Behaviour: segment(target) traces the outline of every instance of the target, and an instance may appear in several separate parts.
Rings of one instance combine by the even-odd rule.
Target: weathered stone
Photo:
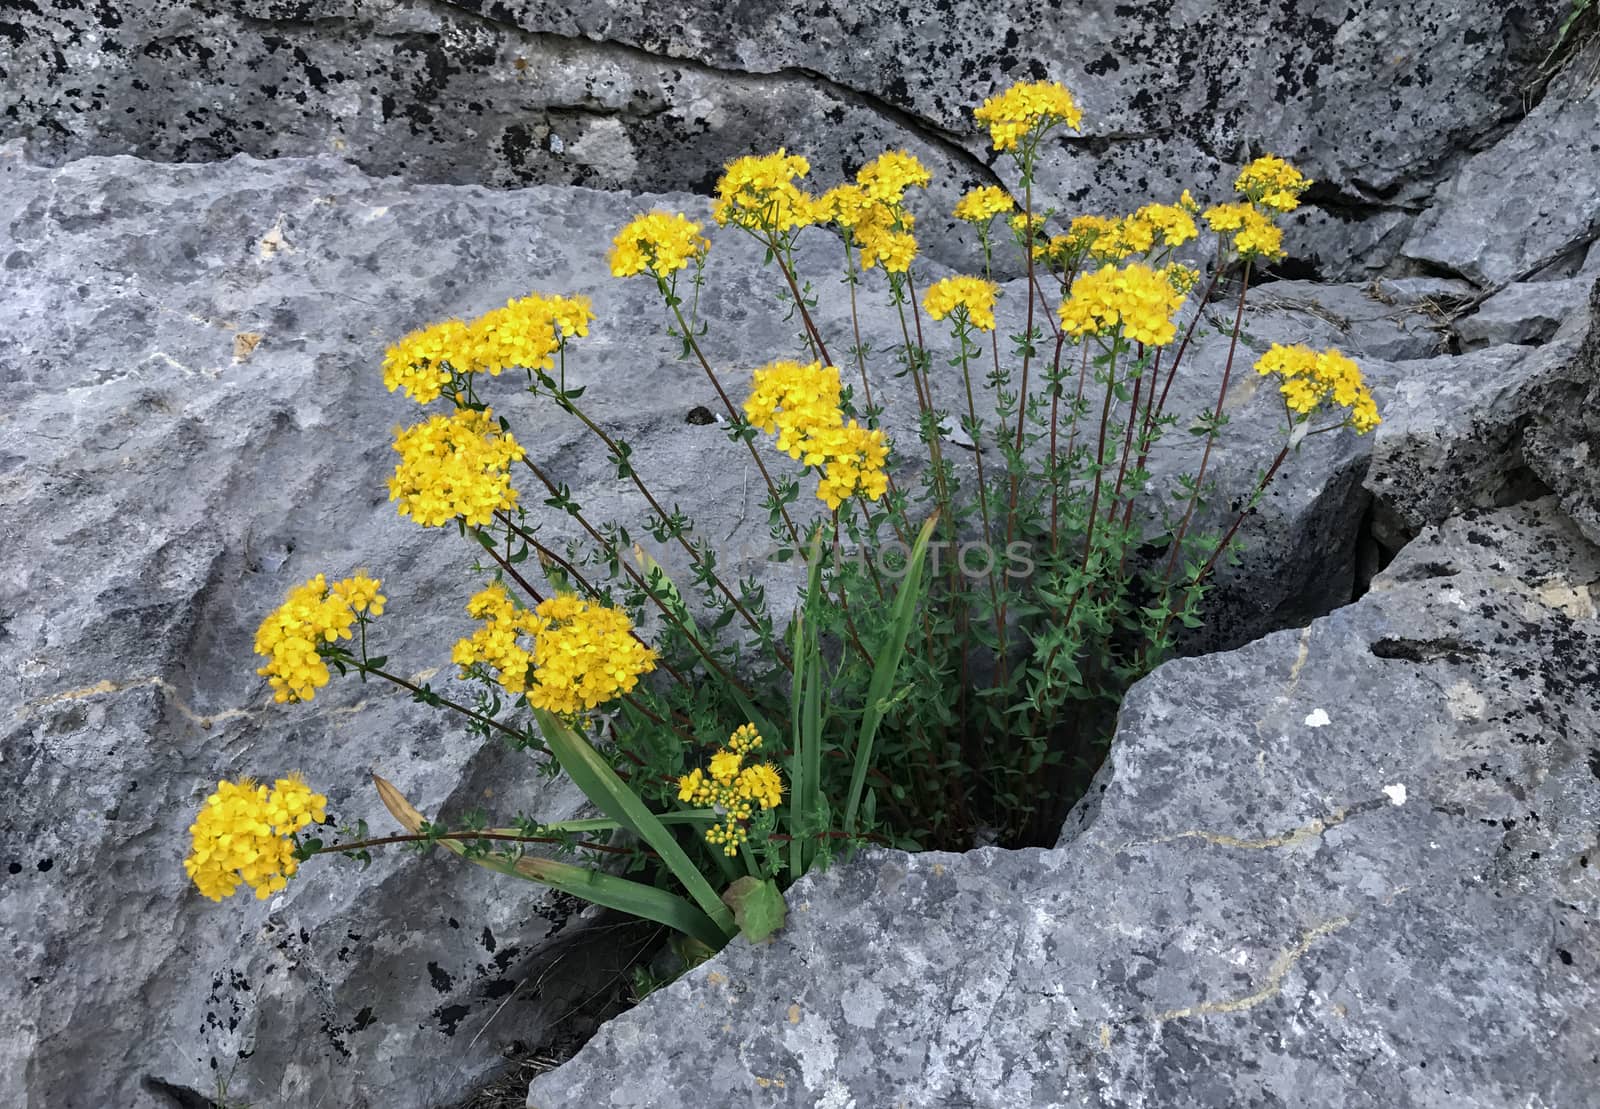
[[[1600,969],[1594,932],[1600,908],[1600,778],[1589,765],[1600,738],[1600,554],[1546,500],[1451,521],[1406,548],[1362,600],[1297,632],[1283,631],[1235,652],[1165,665],[1129,694],[1091,819],[1052,850],[911,855],[875,850],[795,886],[787,929],[759,948],[740,941],[606,1027],[573,1061],[532,1083],[529,1107],[905,1105],[1189,1107],[1330,1105],[1390,1107],[1584,1104],[1593,1090],[1600,1047]]]
[[[1471,299],[1476,293],[1476,287],[1462,279],[1423,277],[1410,277],[1394,278],[1384,277],[1375,282],[1374,293],[1381,299],[1399,305],[1433,305],[1442,308]]]
[[[1542,102],[1504,138],[1471,158],[1423,214],[1403,251],[1407,257],[1452,270],[1482,285],[1496,286],[1520,278],[1536,265],[1547,264],[1593,240],[1600,231],[1600,194],[1592,187],[1600,151],[1595,136],[1600,127],[1600,87],[1588,78],[1593,59],[1579,58],[1554,80]]]
[[[332,158],[169,165],[116,156],[39,167],[15,143],[0,149],[0,374],[12,403],[0,430],[0,480],[16,529],[0,560],[0,703],[7,706],[0,788],[16,800],[4,828],[0,941],[17,969],[0,994],[20,1033],[1,1044],[0,1101],[164,1106],[163,1097],[209,1097],[220,1076],[233,1096],[267,1104],[429,1105],[457,1095],[516,1042],[535,1042],[633,951],[566,902],[446,859],[381,856],[370,869],[315,863],[273,902],[211,906],[186,885],[180,864],[195,806],[219,777],[305,770],[342,818],[393,830],[365,781],[369,769],[388,775],[427,813],[453,817],[472,807],[556,819],[580,811],[580,797],[537,780],[532,760],[479,742],[386,687],[335,683],[308,706],[272,706],[249,649],[255,625],[292,584],[365,565],[388,581],[378,647],[400,671],[449,687],[448,644],[465,631],[472,550],[396,518],[383,490],[393,425],[417,418],[410,402],[384,394],[376,371],[384,345],[404,329],[451,314],[472,315],[533,287],[592,295],[600,318],[566,367],[597,417],[625,435],[664,501],[688,508],[734,574],[755,573],[781,606],[799,571],[765,561],[759,476],[717,427],[685,422],[692,408],[719,402],[695,367],[677,362],[650,282],[612,280],[603,259],[611,235],[633,212],[657,204],[703,211],[704,199],[549,188],[503,191],[375,179]],[[1367,440],[1340,434],[1309,444],[1248,523],[1250,592],[1221,584],[1210,635],[1237,643],[1348,600]],[[718,232],[702,307],[709,349],[737,395],[749,367],[801,349],[751,241]],[[1252,342],[1338,333],[1338,326],[1282,296],[1249,317],[1228,406],[1234,422],[1212,464],[1219,490],[1209,521],[1225,523],[1276,449],[1279,416],[1248,370]],[[596,518],[640,521],[638,501],[581,433],[504,381],[496,402]],[[888,376],[897,321],[876,274],[862,290],[863,328],[882,358],[876,390],[901,445],[915,443],[909,382]],[[1187,421],[1214,402],[1229,343],[1210,323],[1174,388],[1172,408]],[[799,262],[820,289],[833,284],[839,242],[821,232],[803,241]],[[1179,432],[1155,468],[1164,480],[1192,465],[1197,443]],[[818,319],[843,350],[849,317],[838,297],[824,296]],[[576,530],[559,518],[546,524],[558,541]],[[941,403],[954,404],[953,379],[939,380]],[[1020,286],[1011,285],[1005,310],[1020,312]],[[1206,310],[1226,324],[1228,303]]]
[[[1365,485],[1375,498],[1372,529],[1379,542],[1392,551],[1405,543],[1422,528],[1471,507],[1507,504],[1542,489],[1555,490],[1564,509],[1587,529],[1593,529],[1600,476],[1587,461],[1600,446],[1600,429],[1591,422],[1584,405],[1600,378],[1600,358],[1596,358],[1590,310],[1573,311],[1547,345],[1537,348],[1498,346],[1460,356],[1371,368],[1380,378],[1393,382],[1383,424],[1377,429]]]
[[[125,151],[175,161],[338,152],[377,174],[400,173],[413,180],[498,184],[564,183],[637,190],[708,189],[724,158],[780,145],[809,154],[826,176],[886,147],[910,143],[946,169],[953,189],[1011,174],[976,128],[969,109],[1013,79],[1054,77],[1076,90],[1085,108],[1084,134],[1055,138],[1043,153],[1039,185],[1065,211],[1114,211],[1192,187],[1197,195],[1222,199],[1240,162],[1268,149],[1297,158],[1319,182],[1328,213],[1296,259],[1331,277],[1359,277],[1392,258],[1411,216],[1459,151],[1521,114],[1520,91],[1570,0],[1528,0],[1512,6],[1424,0],[1404,5],[1200,0],[1154,5],[1092,0],[1063,20],[1036,6],[744,5],[730,9],[696,0],[656,3],[400,0],[263,0],[245,5],[199,6],[180,0],[46,1],[9,14],[0,29],[12,52],[0,62],[0,136],[28,136],[48,159]]]
[[[1457,321],[1455,328],[1465,351],[1500,344],[1537,345],[1548,340],[1564,320],[1587,301],[1593,278],[1574,277],[1555,281],[1523,282],[1508,286],[1483,302],[1475,312]]]
[[[1531,423],[1525,435],[1523,455],[1535,475],[1559,496],[1562,508],[1592,541],[1600,544],[1600,327],[1592,323],[1577,356],[1552,363],[1539,383]],[[1590,294],[1587,316],[1590,321],[1600,321],[1600,277]],[[1581,315],[1568,322],[1562,332],[1576,332]]]

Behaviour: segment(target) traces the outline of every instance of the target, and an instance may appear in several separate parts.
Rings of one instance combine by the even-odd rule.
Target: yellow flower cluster
[[[1233,234],[1233,245],[1240,257],[1274,259],[1283,257],[1281,228],[1274,222],[1276,214],[1294,210],[1299,206],[1301,194],[1313,183],[1299,171],[1277,156],[1263,156],[1246,165],[1235,180],[1235,188],[1246,197],[1245,201],[1214,206],[1203,214],[1213,231]]]
[[[539,625],[533,613],[516,605],[500,582],[496,582],[473,596],[467,606],[467,614],[484,622],[470,637],[457,641],[452,653],[452,661],[461,668],[463,676],[474,663],[484,663],[491,669],[498,684],[510,693],[519,694],[526,691],[528,671],[533,666],[533,654],[519,643],[519,636],[534,636]]]
[[[1004,188],[997,186],[983,186],[974,189],[963,196],[952,211],[954,218],[976,224],[987,224],[993,217],[1011,212],[1015,207],[1015,201]]]
[[[942,320],[953,312],[962,311],[974,326],[985,331],[995,331],[994,307],[999,288],[996,283],[972,276],[952,276],[936,282],[928,288],[923,299],[924,306],[933,320]]]
[[[863,270],[881,263],[888,273],[905,273],[918,252],[913,232],[915,219],[904,207],[904,190],[910,187],[926,187],[932,174],[912,155],[904,151],[890,151],[869,162],[858,172],[856,182],[835,187],[818,199],[819,218],[830,220],[849,233],[849,241],[858,249]]]
[[[811,442],[823,459],[824,471],[818,485],[818,496],[832,510],[837,510],[846,499],[858,492],[873,502],[886,493],[888,480],[885,469],[888,453],[887,439],[881,430],[862,428],[852,419],[847,425],[814,429],[811,434]]]
[[[358,613],[374,617],[382,615],[386,599],[379,591],[382,583],[359,572],[353,577],[339,581],[330,588],[323,573],[290,590],[283,604],[264,620],[256,633],[254,651],[270,660],[256,672],[268,678],[277,702],[306,701],[330,681],[329,671],[318,651],[318,645],[351,638]]]
[[[754,726],[746,723],[738,728],[723,747],[713,754],[709,762],[709,773],[698,768],[679,778],[679,801],[699,807],[717,809],[724,819],[706,831],[707,841],[721,847],[726,855],[734,856],[748,837],[747,824],[756,809],[770,810],[782,802],[783,785],[780,773],[771,765],[765,762],[745,764],[745,759],[761,748],[763,740]]]
[[[284,888],[299,867],[290,834],[326,819],[326,796],[313,793],[299,774],[276,780],[271,790],[246,778],[237,782],[219,781],[217,791],[208,796],[190,829],[192,848],[184,863],[185,870],[204,896],[218,902],[233,894],[242,882],[251,886],[258,900]]]
[[[794,183],[809,172],[810,164],[804,157],[788,154],[781,148],[774,154],[742,157],[728,164],[716,187],[718,198],[714,211],[715,221],[722,226],[732,225],[756,232],[779,234],[816,223],[823,217],[817,201]]]
[[[1062,122],[1077,131],[1081,124],[1081,113],[1069,91],[1057,82],[1018,82],[998,96],[988,98],[974,113],[975,118],[988,126],[995,150],[1013,150],[1036,129],[1041,133]]]
[[[875,501],[887,490],[887,440],[881,430],[862,428],[853,420],[846,424],[840,407],[841,387],[838,368],[814,362],[806,366],[792,361],[778,361],[755,371],[753,388],[743,407],[747,421],[768,434],[777,433],[776,446],[807,466],[823,467],[817,496],[835,510],[848,497],[858,492]]]
[[[1348,409],[1347,422],[1359,433],[1366,434],[1382,422],[1376,404],[1356,363],[1335,349],[1317,352],[1302,344],[1288,346],[1273,344],[1254,366],[1261,375],[1276,375],[1286,404],[1294,412],[1307,416],[1331,399],[1335,405]]]
[[[492,410],[459,409],[448,416],[433,415],[426,422],[398,431],[392,448],[402,457],[389,483],[390,501],[398,501],[398,511],[425,527],[440,526],[459,518],[470,526],[487,526],[496,511],[515,507],[518,492],[511,486],[510,464],[523,458],[526,450],[493,419]]]
[[[568,338],[585,336],[594,317],[589,298],[533,295],[516,298],[472,321],[450,320],[410,333],[388,349],[383,360],[384,382],[389,391],[402,390],[418,403],[426,404],[436,399],[451,380],[451,370],[462,374],[484,372],[496,377],[506,369],[551,369],[556,355]]]
[[[1251,201],[1285,213],[1299,207],[1300,197],[1313,182],[1281,158],[1269,155],[1257,159],[1246,165],[1235,180],[1234,187]]]
[[[640,676],[654,670],[657,654],[635,638],[627,613],[565,593],[542,601],[535,610],[540,624],[535,632],[535,686],[527,692],[531,705],[559,715],[571,715],[603,705],[634,689]]]
[[[1035,256],[1066,270],[1085,258],[1101,262],[1120,262],[1136,255],[1148,255],[1158,250],[1169,250],[1197,238],[1198,229],[1194,218],[1200,208],[1186,189],[1176,205],[1150,204],[1125,217],[1079,216],[1072,221],[1067,234],[1052,237],[1049,242],[1035,245]]]
[[[701,235],[702,226],[681,214],[653,211],[637,217],[621,229],[615,237],[609,259],[612,275],[621,278],[645,272],[663,278],[691,264],[698,264],[709,249],[710,241]]]
[[[925,187],[931,182],[931,172],[913,155],[906,150],[885,152],[864,165],[857,173],[856,182],[870,199],[881,204],[898,205],[902,203],[905,190],[911,187]]]
[[[485,622],[471,637],[457,641],[451,660],[465,671],[475,663],[484,663],[493,669],[496,682],[509,693],[526,695],[531,706],[567,717],[603,705],[634,689],[640,676],[654,669],[657,654],[636,639],[626,613],[566,593],[543,600],[532,612],[518,607],[500,583],[494,583],[473,597],[467,607],[468,614]],[[524,635],[534,642],[530,651],[518,641]]]
[[[1232,232],[1234,247],[1242,257],[1276,258],[1282,255],[1282,231],[1269,217],[1253,204],[1241,202],[1214,206],[1203,213],[1208,225],[1217,232]]]
[[[1064,330],[1075,337],[1110,334],[1120,329],[1127,339],[1153,346],[1165,345],[1173,339],[1176,329],[1173,317],[1183,303],[1184,293],[1177,288],[1167,270],[1156,270],[1139,262],[1122,267],[1106,266],[1074,278],[1069,297],[1060,305],[1059,314]]]
[[[823,366],[818,362],[802,365],[794,361],[780,360],[754,371],[752,390],[744,405],[746,420],[767,434],[777,433],[777,448],[800,460],[806,452],[806,440],[812,429],[835,425],[842,421],[840,414],[841,383],[837,366]]]

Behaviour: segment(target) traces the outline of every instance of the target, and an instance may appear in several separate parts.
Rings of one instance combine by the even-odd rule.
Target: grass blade
[[[549,749],[569,778],[600,811],[618,822],[652,848],[702,911],[722,928],[726,939],[736,931],[732,914],[671,833],[637,795],[616,774],[586,738],[548,712],[534,708],[533,714]]]
[[[536,857],[525,857],[513,860],[491,856],[468,857],[466,842],[446,839],[438,844],[475,864],[508,875],[540,883],[600,905],[671,927],[717,950],[729,938],[722,927],[688,901],[669,892],[589,868]],[[375,774],[373,779],[383,804],[407,831],[417,835],[426,821],[422,814],[390,783]],[[600,822],[572,821],[568,825]]]
[[[912,549],[906,576],[902,579],[891,611],[890,638],[878,653],[872,678],[868,690],[855,751],[855,758],[842,827],[846,834],[854,834],[856,818],[878,728],[900,664],[919,600],[922,572],[930,539],[938,517],[936,512],[923,526]]]

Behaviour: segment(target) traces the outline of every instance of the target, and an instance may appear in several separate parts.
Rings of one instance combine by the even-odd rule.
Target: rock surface
[[[1062,19],[1035,5],[763,4],[721,9],[700,0],[548,3],[544,0],[257,0],[218,6],[180,0],[40,0],[13,7],[0,24],[10,55],[0,62],[0,136],[28,136],[49,159],[120,152],[175,160],[341,153],[372,171],[420,180],[494,184],[569,183],[630,190],[707,189],[722,159],[784,144],[833,172],[889,145],[913,144],[957,187],[1010,175],[975,129],[969,109],[1014,79],[1053,77],[1077,91],[1086,112],[1084,133],[1051,144],[1040,185],[1076,211],[1114,210],[1186,187],[1217,194],[1243,159],[1269,149],[1297,159],[1321,182],[1300,259],[1331,277],[1359,277],[1394,258],[1416,213],[1459,156],[1523,114],[1523,90],[1569,0],[1522,0],[1515,4],[1422,0],[1410,4],[1193,0],[1155,5],[1093,0]],[[1476,185],[1459,195],[1479,204]]]
[[[389,828],[363,777],[383,771],[429,813],[574,814],[582,799],[385,689],[336,683],[309,706],[272,706],[248,649],[255,624],[293,583],[366,565],[390,581],[384,649],[422,680],[450,681],[444,647],[463,630],[471,551],[395,518],[384,494],[389,429],[416,409],[382,393],[375,370],[383,345],[407,327],[539,289],[593,294],[601,319],[570,372],[591,377],[593,405],[736,566],[785,596],[793,570],[764,562],[757,481],[721,432],[684,419],[715,394],[675,359],[647,285],[611,281],[600,259],[615,226],[655,202],[704,212],[704,197],[627,190],[709,190],[723,159],[784,143],[811,156],[825,185],[887,146],[910,146],[938,179],[919,209],[933,277],[972,258],[942,216],[967,185],[1009,179],[968,114],[981,97],[1019,77],[1063,78],[1085,104],[1086,131],[1047,150],[1039,189],[1065,210],[1117,210],[1183,188],[1220,200],[1240,160],[1268,149],[1292,156],[1318,178],[1278,274],[1377,281],[1373,289],[1278,279],[1252,293],[1208,522],[1225,524],[1275,449],[1281,416],[1247,365],[1269,341],[1337,345],[1361,360],[1386,416],[1376,437],[1318,436],[1262,498],[1192,650],[1233,647],[1350,602],[1389,554],[1447,516],[1547,492],[1600,543],[1600,350],[1583,311],[1563,316],[1596,271],[1563,281],[1597,230],[1588,141],[1596,99],[1569,73],[1523,119],[1522,88],[1569,3],[1091,3],[1064,21],[1019,3],[1002,9],[584,4],[423,0],[245,0],[235,3],[32,0],[0,11],[0,140],[0,174],[0,496],[12,511],[0,582],[0,947],[14,971],[0,986],[14,1032],[0,1039],[0,1102],[36,1109],[65,1104],[163,1109],[221,1095],[259,1105],[433,1106],[458,1097],[510,1050],[567,1027],[642,939],[564,901],[448,860],[384,855],[369,869],[317,864],[272,903],[213,906],[188,889],[179,866],[193,809],[218,777],[307,770],[340,817]],[[1155,1074],[1231,1103],[1237,1073],[1263,1104],[1300,1105],[1311,1082],[1349,1090],[1349,1105],[1531,1092],[1571,1105],[1565,1077],[1594,1066],[1594,881],[1572,844],[1594,829],[1594,798],[1566,740],[1594,730],[1593,705],[1563,681],[1593,678],[1592,554],[1543,504],[1426,533],[1378,581],[1387,588],[1305,632],[1157,673],[1126,712],[1121,752],[1055,852],[879,859],[811,884],[847,908],[804,914],[783,942],[861,974],[773,1000],[751,986],[779,962],[732,950],[541,1088],[611,1094],[594,1062],[666,1042],[628,1039],[685,995],[708,1006],[675,1031],[703,1051],[728,1003],[775,1006],[731,1080],[756,1084],[744,1103],[829,1104],[835,1079],[869,1105],[901,1066],[908,1105],[944,1089],[983,1104],[1062,1069],[1115,1105]],[[750,248],[721,236],[705,308],[718,361],[741,370],[797,347]],[[597,515],[637,518],[627,492],[571,426],[543,421],[532,436]],[[1174,397],[1184,415],[1210,407],[1227,355],[1227,301],[1213,303]],[[930,948],[875,944],[875,914],[899,896],[966,938],[999,937],[981,951],[933,930]],[[1443,311],[1543,266],[1456,325],[1466,356],[1449,357]],[[1495,996],[1435,953],[1429,930],[1482,955]],[[988,1024],[1009,1012],[1059,1028],[1034,1044],[996,1044]],[[1141,873],[1143,889],[1075,934],[1065,921]],[[1442,1046],[1498,1019],[1505,1043],[1467,1057]],[[892,433],[912,441],[906,386],[884,380]],[[1179,435],[1153,467],[1163,479],[1192,468],[1195,443]],[[821,287],[839,266],[824,236],[801,253]],[[672,1104],[656,1071],[615,1104]],[[913,1035],[934,1046],[918,1057],[851,1046]],[[1439,709],[1412,728],[1379,717],[1409,702]],[[867,311],[868,334],[897,333],[881,305]],[[1578,166],[1531,176],[1528,164],[1558,155]],[[921,974],[949,1013],[912,1000]],[[1537,1023],[1570,1003],[1570,1028]],[[1493,643],[1497,619],[1527,642]],[[1250,668],[1285,674],[1281,695]],[[545,416],[508,397],[514,420]],[[1297,726],[1321,706],[1331,726]]]
[[[1600,470],[1589,461],[1600,451],[1600,425],[1593,414],[1600,373],[1600,330],[1590,322],[1600,316],[1600,286],[1597,281],[1587,308],[1571,313],[1547,345],[1540,347],[1496,346],[1464,355],[1400,364],[1384,423],[1376,431],[1365,486],[1374,496],[1373,532],[1379,543],[1392,550],[1401,546],[1424,526],[1471,507],[1510,503],[1540,490],[1555,491],[1563,508],[1594,541],[1600,541]]]
[[[1432,208],[1421,219],[1403,251],[1407,257],[1455,271],[1479,284],[1497,286],[1523,278],[1533,268],[1546,266],[1590,243],[1600,231],[1600,194],[1593,186],[1595,165],[1600,164],[1600,85],[1591,80],[1592,57],[1570,66],[1552,85],[1544,100],[1502,140],[1472,157],[1439,194]]]
[[[571,1106],[1216,1106],[1486,1106],[1585,1104],[1600,1073],[1600,839],[1600,772],[1593,753],[1600,744],[1600,554],[1547,500],[1451,520],[1407,547],[1358,604],[1230,653],[1169,664],[1138,685],[1127,700],[1098,797],[1053,850],[946,855],[873,852],[794,887],[789,927],[764,948],[740,942],[607,1026],[573,1061],[532,1083],[531,1109]]]
[[[210,905],[187,886],[179,866],[194,808],[219,777],[305,770],[343,818],[391,829],[364,780],[369,769],[390,776],[425,812],[572,815],[581,799],[535,780],[531,761],[474,739],[384,688],[335,683],[308,706],[272,706],[249,649],[255,625],[294,583],[367,565],[389,582],[381,648],[409,674],[450,681],[445,646],[464,631],[471,551],[396,518],[383,490],[390,429],[417,409],[382,391],[376,370],[384,345],[405,328],[452,313],[473,314],[532,287],[592,294],[601,318],[568,365],[601,418],[625,434],[664,498],[690,507],[731,568],[757,574],[781,598],[794,570],[764,562],[757,478],[719,429],[685,422],[691,409],[717,400],[659,332],[650,283],[611,280],[602,253],[614,227],[649,203],[695,206],[694,196],[637,197],[558,187],[508,191],[375,180],[335,159],[172,165],[116,156],[42,168],[12,145],[0,149],[0,373],[12,402],[0,423],[0,483],[17,531],[0,560],[1,789],[15,799],[4,822],[0,939],[18,973],[0,993],[20,1032],[3,1043],[6,1104],[157,1106],[226,1089],[261,1104],[296,1104],[312,1091],[342,1105],[429,1105],[456,1096],[515,1044],[533,1042],[586,998],[633,948],[562,901],[450,861],[383,855],[364,873],[340,861],[314,865],[274,902]],[[1213,632],[1237,643],[1349,600],[1370,439],[1321,436],[1273,489],[1249,527],[1251,591],[1220,590]],[[797,346],[779,307],[749,291],[769,287],[754,249],[732,234],[720,235],[703,304],[714,357],[739,372]],[[579,432],[507,393],[505,408],[599,518],[639,519],[634,502]],[[1244,374],[1229,399],[1234,428],[1215,461],[1222,506],[1241,498],[1275,449],[1279,414]],[[1285,289],[1248,318],[1253,343],[1300,337],[1345,341],[1315,298],[1350,299],[1350,290]],[[1213,403],[1228,344],[1209,323],[1174,391],[1174,410],[1191,414]],[[909,385],[884,378],[892,430],[912,442]],[[837,243],[820,234],[800,258],[821,284],[835,267]],[[1412,343],[1403,324],[1364,324],[1374,343]],[[868,336],[891,334],[893,315],[880,303],[865,312]],[[1157,469],[1174,474],[1194,447],[1183,435]],[[843,334],[836,303],[823,325]]]

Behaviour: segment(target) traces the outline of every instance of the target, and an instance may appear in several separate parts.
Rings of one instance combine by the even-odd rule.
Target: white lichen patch
[[[887,1005],[887,1000],[881,989],[870,981],[863,980],[851,987],[842,997],[842,1014],[847,1023],[856,1027],[867,1029],[875,1027],[881,1013]]]
[[[1465,680],[1459,680],[1448,689],[1446,695],[1446,703],[1447,709],[1453,718],[1459,721],[1475,721],[1483,718],[1487,710],[1487,701],[1481,693]]]
[[[572,160],[591,166],[610,177],[621,180],[633,176],[637,170],[638,160],[634,145],[623,123],[616,119],[601,119],[591,123],[577,141],[571,144],[567,154]]]
[[[1389,799],[1391,804],[1397,807],[1405,805],[1407,798],[1407,788],[1402,782],[1382,787],[1382,791]]]
[[[1597,607],[1593,596],[1587,586],[1579,588],[1562,579],[1557,579],[1540,586],[1534,594],[1545,607],[1559,611],[1572,618],[1593,620],[1597,618]]]
[[[1327,712],[1321,708],[1317,708],[1303,719],[1305,726],[1311,728],[1317,728],[1329,725],[1331,723],[1331,719]]]

